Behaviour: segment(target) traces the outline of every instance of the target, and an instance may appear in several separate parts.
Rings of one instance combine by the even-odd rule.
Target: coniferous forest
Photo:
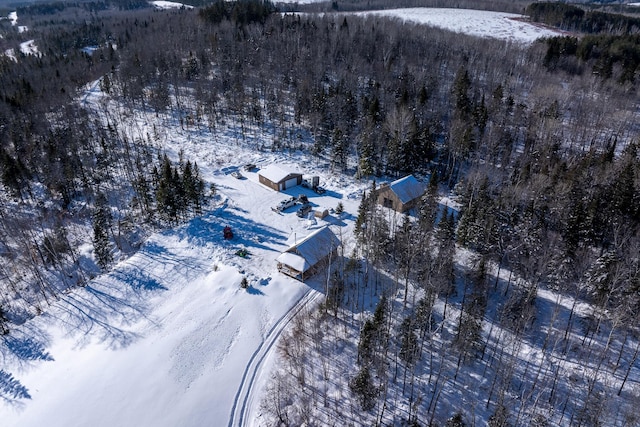
[[[226,120],[269,129],[277,136],[267,149],[278,151],[300,149],[329,162],[337,173],[372,182],[356,213],[355,248],[332,274],[324,305],[299,316],[278,347],[285,369],[273,378],[263,406],[267,425],[475,425],[476,418],[491,426],[526,425],[639,425],[640,388],[630,379],[640,377],[640,127],[637,119],[640,57],[637,40],[639,16],[619,15],[569,5],[487,2],[486,9],[528,13],[534,19],[570,33],[528,45],[474,37],[378,17],[315,12],[362,10],[368,2],[334,2],[298,7],[300,14],[283,14],[273,3],[254,1],[199,3],[195,9],[155,11],[144,1],[38,3],[17,8],[19,18],[39,47],[39,54],[0,57],[0,334],[10,336],[12,327],[42,313],[61,294],[85,284],[116,261],[135,252],[149,233],[179,224],[201,214],[215,188],[204,184],[195,158],[170,159],[152,134],[137,139],[119,126],[120,115],[142,110],[179,117],[181,125],[215,129]],[[391,220],[374,202],[376,181],[411,174],[428,178],[429,185],[413,216]],[[81,96],[92,83],[121,103],[122,111],[105,111],[106,125],[84,110]],[[15,47],[21,37],[8,21],[0,20],[0,52]],[[97,266],[80,263],[80,246],[92,244]],[[380,2],[380,7],[441,6],[436,2]],[[356,365],[334,366],[331,354],[350,353]],[[443,194],[455,199],[460,210],[450,209],[439,201]],[[538,355],[524,361],[516,356],[533,347]],[[341,405],[340,394],[352,396],[357,405]],[[309,139],[301,141],[292,128],[307,129]]]

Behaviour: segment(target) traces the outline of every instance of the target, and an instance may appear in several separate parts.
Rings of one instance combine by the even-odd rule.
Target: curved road
[[[272,327],[263,341],[251,357],[244,371],[240,385],[236,393],[233,404],[228,425],[230,427],[244,427],[247,415],[252,406],[253,400],[253,388],[255,380],[262,364],[273,348],[282,332],[292,319],[308,304],[315,300],[321,293],[310,288],[291,308],[288,312],[283,315]]]

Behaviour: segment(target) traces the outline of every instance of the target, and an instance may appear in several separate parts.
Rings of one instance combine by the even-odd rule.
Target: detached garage
[[[262,170],[258,174],[260,183],[276,191],[282,191],[299,185],[302,181],[302,174],[294,171],[288,170],[280,166],[272,164]]]

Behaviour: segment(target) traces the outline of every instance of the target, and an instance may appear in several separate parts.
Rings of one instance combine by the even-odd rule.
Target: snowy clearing
[[[181,3],[168,1],[158,0],[156,1],[151,1],[150,4],[151,4],[158,9],[164,10],[173,9],[179,9],[184,8],[189,9],[193,9],[193,6]]]
[[[526,21],[526,16],[508,13],[465,9],[441,8],[407,8],[366,12],[360,12],[356,15],[365,16],[383,16],[400,19],[406,22],[428,25],[447,30],[479,37],[488,37],[522,43],[531,43],[540,38],[560,35],[560,32],[538,26]]]
[[[20,44],[20,50],[23,54],[28,55],[42,56],[38,49],[37,45],[35,44],[35,40],[28,40],[28,41],[21,43]]]
[[[327,2],[327,0],[277,0],[272,3],[279,4],[277,3],[286,4],[310,4]]]
[[[4,55],[17,62],[17,58],[16,56],[15,51],[12,47],[11,49],[7,49],[4,53]]]
[[[172,158],[182,149],[186,158],[196,160],[204,177],[219,188],[211,210],[181,227],[152,235],[135,255],[117,264],[112,271],[65,295],[41,316],[12,331],[13,345],[0,348],[5,367],[23,387],[21,396],[0,405],[3,426],[41,426],[45,419],[50,426],[86,425],[99,426],[128,425],[184,426],[241,425],[260,403],[260,392],[269,378],[262,368],[272,363],[277,339],[297,310],[321,301],[324,287],[322,273],[302,283],[277,272],[275,259],[285,248],[325,224],[345,240],[351,239],[352,219],[360,200],[359,192],[369,184],[345,183],[340,176],[328,178],[324,164],[314,167],[310,160],[299,153],[284,154],[258,150],[238,139],[238,125],[231,123],[227,132],[218,132],[213,144],[210,132],[193,127],[183,130],[175,117],[154,118],[154,113],[138,113],[121,124],[141,136],[155,132]],[[258,172],[273,163],[297,166],[307,173],[320,174],[327,193],[321,196],[308,189],[297,187],[280,194],[258,183]],[[345,217],[298,218],[293,207],[279,214],[269,209],[282,199],[304,193],[315,208],[332,208],[341,200],[347,213]],[[117,114],[121,106],[110,102],[96,83],[89,86],[82,102],[98,114]],[[243,172],[245,179],[235,179],[229,172],[251,161],[257,169]],[[223,239],[223,226],[230,225],[235,235],[231,241]],[[236,256],[238,248],[247,248],[247,257]],[[249,280],[248,290],[239,288],[243,277]],[[89,248],[84,257],[93,257]],[[266,142],[267,134],[258,137]]]

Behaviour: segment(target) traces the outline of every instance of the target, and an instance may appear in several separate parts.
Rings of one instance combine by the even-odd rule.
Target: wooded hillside
[[[632,407],[640,397],[627,380],[637,367],[640,294],[640,170],[635,39],[554,39],[529,46],[467,36],[381,18],[346,15],[282,15],[261,4],[245,0],[233,6],[220,2],[203,9],[166,11],[75,8],[52,12],[39,6],[24,9],[21,16],[42,54],[0,58],[0,166],[2,180],[0,226],[0,322],[3,332],[37,314],[63,291],[84,284],[115,260],[134,251],[146,232],[176,224],[202,212],[208,194],[194,158],[171,162],[152,135],[136,139],[118,127],[121,112],[105,111],[108,123],[98,123],[82,106],[82,91],[92,82],[131,112],[143,110],[178,118],[184,127],[195,126],[215,134],[218,125],[226,121],[272,129],[274,138],[256,149],[305,150],[329,162],[335,172],[374,182],[411,173],[432,181],[414,219],[391,220],[364,193],[358,219],[358,246],[332,278],[324,312],[311,313],[306,320],[321,330],[345,330],[328,342],[319,331],[317,347],[283,344],[292,374],[273,386],[321,399],[317,381],[306,388],[304,359],[315,352],[325,357],[344,342],[358,363],[357,370],[346,372],[347,389],[360,401],[360,408],[326,407],[326,420],[353,421],[362,409],[365,422],[390,421],[410,425],[449,424],[471,418],[465,408],[439,407],[441,393],[459,389],[459,374],[487,373],[481,381],[462,384],[483,393],[466,395],[490,425],[632,425],[638,421]],[[319,415],[292,407],[290,394],[267,404],[275,423],[298,425]],[[16,45],[23,37],[3,20],[1,51]],[[456,197],[462,209],[454,215],[437,203],[443,193]],[[80,262],[79,246],[92,242],[97,266]],[[563,376],[564,368],[582,363],[591,369],[580,378]],[[521,346],[531,344],[541,356],[536,360],[517,360]],[[370,319],[359,316],[372,300],[378,304]],[[558,24],[579,27],[567,18],[574,9],[566,8]],[[304,344],[308,327],[302,322],[296,332]],[[308,140],[291,131],[295,125],[308,130]],[[577,315],[577,305],[586,304],[590,309]]]

